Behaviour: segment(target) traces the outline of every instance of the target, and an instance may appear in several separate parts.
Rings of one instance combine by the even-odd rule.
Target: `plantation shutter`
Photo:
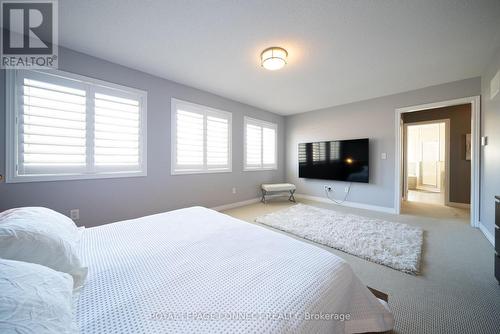
[[[203,168],[204,160],[204,115],[200,112],[195,112],[179,109],[177,112],[177,120],[176,151],[177,155],[176,158],[178,168],[191,169],[199,169]]]
[[[207,142],[206,146],[207,158],[207,168],[227,168],[229,164],[229,120],[214,113],[212,115],[208,114],[207,117]]]
[[[251,170],[266,169],[273,169],[277,167],[277,126],[276,124],[249,118],[245,117],[245,169]]]
[[[263,130],[263,167],[272,167],[276,165],[276,129],[263,126],[262,132]]]
[[[246,167],[262,167],[262,127],[252,124],[246,124]]]
[[[172,169],[172,174],[227,171],[231,170],[231,114],[226,112],[188,102],[172,99],[172,109],[173,115],[172,126],[172,158],[173,162]]]
[[[83,172],[86,168],[87,153],[86,132],[86,92],[83,85],[73,81],[60,78],[48,80],[42,76],[23,72],[27,75],[22,76],[18,82],[20,91],[18,95],[19,112],[16,120],[18,124],[18,151],[17,172],[23,174],[43,174],[57,172],[62,173]]]
[[[140,100],[131,96],[126,98],[108,93],[106,94],[95,92],[94,103],[95,112],[94,125],[94,164],[98,170],[100,168],[111,170],[121,170],[138,169],[140,165],[140,133],[141,129],[140,108]]]
[[[146,175],[146,92],[60,71],[17,70],[7,73],[7,182],[24,182],[52,180],[83,179],[89,178]]]

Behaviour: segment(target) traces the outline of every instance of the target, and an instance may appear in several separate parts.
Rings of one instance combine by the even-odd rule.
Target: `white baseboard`
[[[346,201],[341,204],[341,206],[343,206],[364,209],[388,213],[395,214],[396,212],[394,208],[366,204]],[[302,194],[295,194],[295,197],[301,199],[299,198],[306,199],[325,203],[336,204],[333,202],[329,199],[325,197],[321,197]]]
[[[395,214],[395,210],[394,208],[379,206],[364,204],[363,203],[351,202],[346,201],[341,205],[343,206],[364,209],[375,211]],[[222,211],[231,209],[260,202],[261,198],[254,198],[248,200],[226,204],[210,208],[216,211]],[[301,194],[295,194],[296,199],[306,199],[324,203],[335,204],[327,198],[309,195]],[[495,247],[495,240],[493,236],[484,225],[480,222],[478,222],[478,227],[485,236],[488,241]],[[275,197],[274,195],[269,197]]]
[[[465,203],[451,202],[447,202],[446,205],[452,207],[468,209],[470,209],[470,204]]]
[[[363,209],[394,214],[395,214],[394,208],[379,206],[347,201],[341,204],[343,206]],[[222,211],[231,209],[260,202],[261,198],[254,198],[248,200],[226,204],[210,208],[216,211]],[[302,194],[295,194],[294,196],[298,199],[306,199],[324,203],[335,204],[327,198],[321,197]],[[266,195],[266,199],[270,199],[274,197],[280,197],[280,195]]]
[[[227,204],[214,207],[210,208],[216,211],[222,211],[247,205],[248,205],[260,202],[261,199],[259,198],[253,198],[248,200],[237,202]]]
[[[485,236],[490,243],[495,247],[495,240],[493,236],[484,225],[480,222],[478,222],[478,227]]]

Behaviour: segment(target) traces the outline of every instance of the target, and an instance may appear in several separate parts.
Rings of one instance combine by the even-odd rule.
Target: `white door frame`
[[[394,207],[396,214],[400,214],[402,195],[402,181],[403,175],[402,171],[403,157],[402,151],[403,145],[403,131],[402,114],[405,113],[458,105],[467,104],[471,105],[471,200],[470,223],[472,227],[479,227],[479,200],[480,188],[479,184],[480,168],[480,112],[480,96],[474,96],[457,99],[405,107],[395,109],[395,128],[396,140],[395,147],[395,183]]]
[[[448,205],[450,201],[449,200],[450,192],[449,194],[450,184],[450,119],[439,119],[427,121],[420,121],[416,122],[404,123],[403,138],[403,142],[404,144],[402,148],[403,170],[403,178],[404,192],[402,197],[405,201],[408,191],[408,165],[407,167],[408,160],[404,153],[407,149],[407,130],[408,126],[423,125],[429,124],[444,123],[445,125],[445,172],[444,201],[443,205]]]

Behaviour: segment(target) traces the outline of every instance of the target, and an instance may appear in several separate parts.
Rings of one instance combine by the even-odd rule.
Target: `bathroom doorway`
[[[405,146],[404,151],[405,163],[404,167],[405,175],[405,186],[404,199],[410,202],[417,202],[441,205],[447,205],[449,201],[449,147],[450,119],[437,120],[408,123],[404,123],[404,132]]]

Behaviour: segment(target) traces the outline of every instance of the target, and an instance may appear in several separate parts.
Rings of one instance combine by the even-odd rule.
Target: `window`
[[[17,70],[7,72],[7,182],[45,181],[110,177],[125,177],[146,175],[146,102],[147,96],[145,92],[55,70],[47,71]]]
[[[172,142],[171,158],[172,168],[171,175],[180,174],[222,172],[231,172],[231,122],[232,118],[231,113],[196,104],[175,99],[172,99]]]
[[[244,170],[252,170],[277,169],[277,124],[267,122],[246,117],[245,118],[245,155]]]

